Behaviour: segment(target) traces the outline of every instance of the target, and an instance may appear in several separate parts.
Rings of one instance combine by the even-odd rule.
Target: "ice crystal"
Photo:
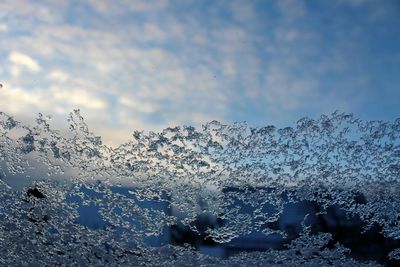
[[[299,120],[295,126],[278,129],[273,126],[252,128],[243,123],[225,124],[215,121],[206,124],[200,129],[188,126],[168,128],[158,133],[134,132],[130,141],[114,149],[102,144],[101,138],[91,132],[77,109],[68,118],[69,134],[63,134],[51,128],[50,118],[39,114],[34,127],[24,125],[5,113],[0,113],[0,255],[0,265],[46,265],[169,266],[204,265],[238,266],[251,265],[292,266],[297,265],[374,266],[379,263],[372,261],[359,261],[351,255],[352,251],[329,233],[313,228],[313,221],[323,218],[331,222],[329,210],[340,210],[347,217],[358,218],[362,224],[362,234],[378,226],[382,235],[394,244],[382,263],[399,260],[400,218],[400,118],[392,122],[359,120],[352,115],[336,112],[316,119],[304,118]],[[217,257],[204,253],[208,246],[226,251],[242,238],[256,234],[261,235],[275,244],[256,252],[242,250]],[[290,224],[286,215],[289,210],[297,212],[299,220]],[[298,206],[307,207],[300,212]]]

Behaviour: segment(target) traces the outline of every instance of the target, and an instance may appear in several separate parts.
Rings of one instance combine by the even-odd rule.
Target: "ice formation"
[[[5,113],[0,114],[0,266],[7,266],[186,266],[190,265],[219,266],[293,266],[301,264],[308,266],[374,266],[387,263],[394,264],[399,260],[400,218],[400,119],[390,122],[360,120],[352,115],[337,112],[314,119],[306,118],[300,119],[295,126],[278,129],[273,126],[252,128],[242,123],[227,125],[214,121],[206,124],[200,129],[188,126],[168,128],[158,133],[134,132],[130,141],[114,149],[102,144],[101,138],[90,132],[79,112],[75,110],[70,114],[68,135],[51,128],[47,117],[39,115],[33,127],[24,125]],[[364,233],[375,227],[380,227],[381,234],[395,245],[382,262],[358,260],[351,256],[351,250],[333,238],[331,233],[313,228],[312,221],[334,207],[339,208],[349,217],[356,217],[361,221]],[[197,244],[173,242],[163,237],[176,230],[178,226],[215,247],[223,248],[244,236],[258,233],[267,237],[287,238],[281,247],[269,247],[260,251],[242,251],[219,257],[202,252]],[[297,203],[308,202],[321,208],[314,214],[302,214],[297,235],[276,225],[283,221],[284,211]],[[91,212],[97,224],[82,221],[83,212]],[[26,181],[21,188],[15,189],[19,179]]]

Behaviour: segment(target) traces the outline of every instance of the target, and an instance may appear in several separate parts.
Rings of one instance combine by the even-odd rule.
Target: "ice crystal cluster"
[[[383,262],[359,260],[351,256],[352,250],[333,238],[333,233],[313,229],[312,221],[334,207],[339,208],[348,217],[357,217],[362,223],[363,233],[378,226],[382,236],[397,244],[400,236],[400,119],[390,122],[360,120],[352,115],[337,112],[314,119],[302,118],[294,126],[278,129],[273,126],[252,128],[242,123],[228,125],[215,121],[203,125],[201,129],[188,126],[168,128],[158,133],[134,132],[131,140],[115,149],[102,144],[101,138],[90,132],[79,112],[75,110],[70,115],[68,133],[52,129],[48,118],[39,114],[34,126],[24,125],[5,113],[0,114],[0,266],[280,266],[376,266]],[[223,256],[211,255],[192,242],[171,242],[169,236],[178,226],[216,248],[227,248],[241,238],[256,233],[267,238],[276,237],[286,241],[279,247],[271,247],[256,251],[241,251]],[[284,220],[285,210],[305,201],[319,207],[318,212],[301,214],[296,234],[278,225]],[[393,263],[400,259],[400,248],[395,246],[386,256]],[[85,212],[96,219],[96,226],[84,222]]]

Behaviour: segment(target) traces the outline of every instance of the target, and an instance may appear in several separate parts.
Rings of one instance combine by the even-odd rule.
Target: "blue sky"
[[[337,110],[351,112],[364,119],[380,119],[391,120],[400,116],[400,2],[388,0],[316,1],[202,1],[163,0],[159,1],[98,1],[3,0],[0,4],[0,81],[4,85],[0,90],[0,110],[11,114],[22,120],[31,121],[38,112],[53,115],[55,124],[65,122],[66,115],[74,108],[80,108],[91,129],[102,136],[106,143],[115,145],[129,139],[134,129],[159,130],[165,127],[184,124],[197,125],[216,119],[225,122],[246,121],[253,126],[272,124],[286,127],[305,115],[314,117]]]

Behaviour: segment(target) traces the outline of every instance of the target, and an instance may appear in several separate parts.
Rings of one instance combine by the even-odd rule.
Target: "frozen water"
[[[0,256],[0,265],[65,265],[184,266],[188,265],[223,266],[267,265],[288,266],[300,265],[373,266],[380,264],[395,264],[399,257],[400,221],[400,119],[390,122],[360,120],[352,115],[337,112],[314,119],[302,118],[295,125],[281,129],[271,126],[252,128],[239,123],[229,125],[213,121],[198,129],[188,126],[168,128],[158,133],[134,132],[130,141],[114,149],[102,144],[101,138],[90,132],[78,110],[73,110],[68,121],[70,131],[66,136],[50,127],[51,118],[39,114],[34,126],[24,125],[5,113],[0,113]],[[386,258],[379,262],[360,260],[338,235],[315,229],[314,222],[325,217],[326,229],[340,223],[342,218],[357,218],[365,234],[376,226],[380,229],[382,237],[391,242],[387,247]],[[259,242],[254,251],[240,245],[251,240]],[[342,217],[332,216],[344,213]]]

